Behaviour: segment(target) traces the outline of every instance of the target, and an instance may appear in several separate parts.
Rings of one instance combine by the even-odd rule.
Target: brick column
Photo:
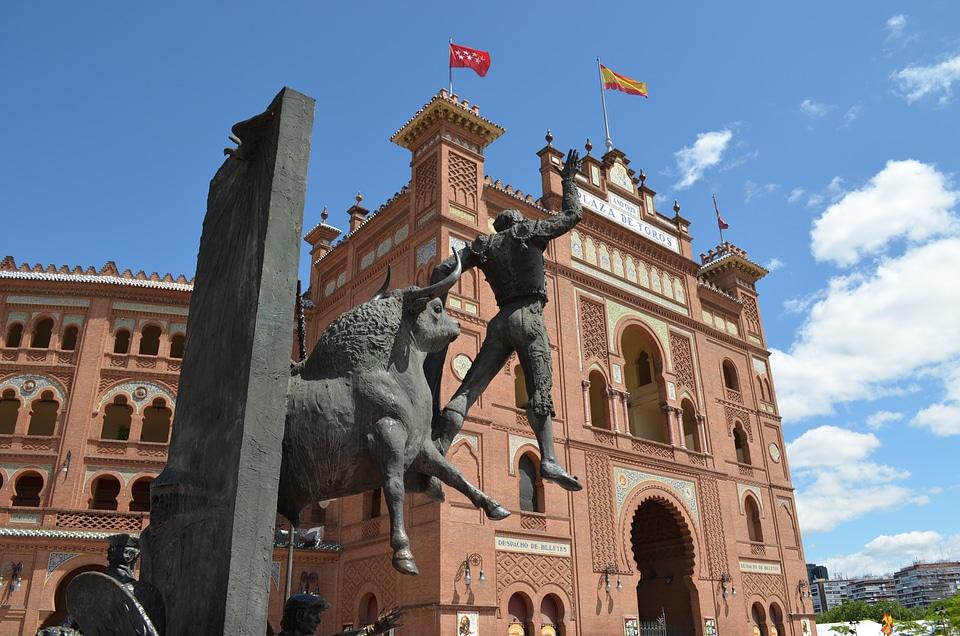
[[[589,391],[591,384],[589,380],[583,380],[581,384],[582,390],[584,413],[584,418],[585,426],[588,427],[592,426],[591,415]]]

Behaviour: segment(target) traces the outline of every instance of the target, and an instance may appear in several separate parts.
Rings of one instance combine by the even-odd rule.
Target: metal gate
[[[662,608],[660,617],[652,621],[640,621],[638,636],[696,636],[696,633],[693,621],[689,621],[686,625],[672,625],[668,626],[665,615],[665,611]]]

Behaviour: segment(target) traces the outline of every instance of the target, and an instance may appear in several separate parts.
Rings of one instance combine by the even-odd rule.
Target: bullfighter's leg
[[[549,342],[542,318],[542,305],[535,303],[526,307],[520,312],[521,320],[518,331],[511,335],[517,339],[516,346],[519,361],[524,373],[529,400],[526,409],[529,422],[536,436],[541,455],[540,473],[542,479],[554,482],[569,491],[580,491],[583,487],[576,477],[569,474],[559,462],[556,455],[553,434],[552,418],[554,411],[552,396],[552,361]]]
[[[464,475],[448,460],[443,456],[433,443],[426,441],[411,468],[438,479],[462,493],[478,508],[483,509],[489,519],[496,520],[503,519],[511,514],[508,510],[502,507],[497,501],[490,497],[468,481]]]
[[[513,351],[513,346],[501,339],[490,329],[474,361],[456,392],[441,412],[439,428],[434,436],[442,454],[446,453],[454,438],[461,429],[467,412],[501,369]]]
[[[404,467],[403,456],[407,438],[406,429],[401,421],[386,417],[380,419],[376,424],[376,434],[368,436],[371,452],[382,476],[384,497],[389,512],[391,524],[391,546],[394,550],[393,559],[394,568],[404,574],[415,576],[419,574],[409,544],[409,539],[404,527]]]

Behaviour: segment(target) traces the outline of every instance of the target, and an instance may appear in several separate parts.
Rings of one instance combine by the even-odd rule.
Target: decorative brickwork
[[[376,595],[382,607],[390,608],[397,604],[396,580],[397,576],[391,565],[391,554],[381,554],[344,563],[341,581],[342,600],[341,607],[341,621],[346,622],[352,622],[354,608],[359,599],[360,589],[362,585],[373,584],[377,589]]]
[[[581,297],[579,302],[581,340],[584,360],[593,358],[602,361],[605,365],[608,361],[608,346],[606,330],[606,324],[603,313],[603,306]]]
[[[726,421],[729,436],[733,435],[734,422],[738,420],[742,423],[749,437],[749,441],[753,442],[753,430],[751,420],[750,413],[744,409],[738,408],[730,404],[724,404],[725,409]]]
[[[706,553],[705,565],[708,571],[709,578],[719,578],[722,573],[729,571],[726,554],[726,545],[720,496],[717,480],[709,477],[701,477],[699,481],[700,487],[702,521],[706,547]]]
[[[743,295],[741,299],[743,303],[743,316],[746,323],[747,332],[757,335],[761,335],[761,326],[758,307],[756,299],[751,296]]]
[[[616,447],[616,438],[615,434],[597,429],[593,429],[594,441],[599,444],[612,447]]]
[[[616,541],[617,534],[612,475],[608,458],[600,454],[586,453],[586,481],[588,488],[588,509],[591,540],[590,544],[592,553],[594,570],[600,572],[609,564],[619,562]]]
[[[427,158],[416,168],[414,180],[415,185],[416,199],[415,209],[418,213],[435,204],[437,193],[438,169],[438,157],[434,154]]]
[[[696,384],[693,363],[692,347],[688,338],[672,332],[670,334],[670,346],[674,364],[674,370],[680,387],[685,387],[695,394],[696,392]]]
[[[675,455],[673,447],[644,440],[635,439],[631,440],[632,449],[636,452],[664,459],[673,460]]]
[[[477,210],[477,164],[455,153],[450,153],[449,158],[448,174],[449,184],[452,190],[454,201],[473,210]]]
[[[542,532],[546,532],[546,518],[542,516],[527,515],[523,514],[520,517],[520,524],[523,529]]]
[[[576,612],[575,607],[571,559],[567,557],[557,557],[515,552],[497,551],[497,604],[502,607],[502,597],[504,589],[516,582],[526,582],[535,589],[539,589],[548,584],[559,585],[564,591],[572,613]]]
[[[142,515],[97,513],[91,512],[69,512],[65,511],[57,513],[56,527],[61,528],[122,532],[131,533],[139,533],[143,523]]]
[[[777,596],[781,599],[787,598],[785,585],[782,575],[767,574],[752,572],[741,572],[744,598],[750,598],[751,596],[758,595],[769,599],[772,596]]]

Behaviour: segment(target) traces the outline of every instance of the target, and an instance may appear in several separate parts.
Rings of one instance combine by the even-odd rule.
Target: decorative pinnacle
[[[673,209],[675,212],[675,214],[679,214],[681,208],[677,200],[675,200],[674,204]]]
[[[548,129],[546,134],[545,139],[547,142],[548,146],[552,146],[553,136],[550,129]]]
[[[360,191],[357,192],[356,199],[357,205],[359,205],[363,199],[362,195]]]
[[[322,222],[325,224],[328,218],[327,206],[324,206],[321,216]]]
[[[643,170],[642,169],[640,170],[639,179],[642,186],[645,182],[646,176]]]
[[[586,141],[585,148],[587,152],[588,156],[589,155],[593,147],[589,137],[588,137]]]

